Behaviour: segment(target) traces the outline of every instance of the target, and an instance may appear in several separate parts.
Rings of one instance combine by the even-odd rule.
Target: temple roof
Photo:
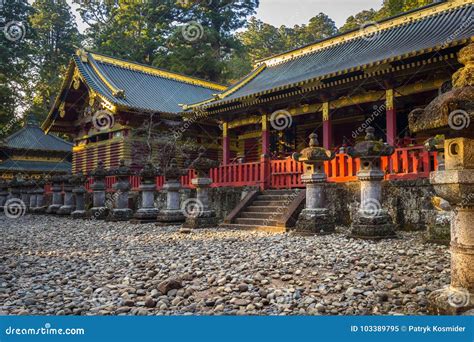
[[[65,100],[75,76],[79,77],[89,89],[111,105],[120,109],[149,112],[175,114],[182,112],[180,104],[192,102],[198,102],[210,97],[215,93],[225,90],[225,86],[204,80],[167,71],[146,65],[127,61],[79,49],[72,58],[59,93],[51,110],[42,127],[47,131],[58,117],[61,103]]]
[[[217,100],[213,98],[184,107],[184,109],[199,107],[211,110],[216,107],[263,95],[285,90],[321,80],[345,74],[362,69],[438,50],[466,42],[473,37],[474,33],[472,0],[454,0],[434,4],[375,23],[365,30],[358,29],[319,41],[303,47],[259,61],[255,70],[236,84],[219,94]]]
[[[23,128],[0,141],[0,148],[30,150],[40,150],[47,154],[48,151],[53,151],[72,152],[72,144],[62,139],[51,134],[45,134],[41,128],[36,124],[32,122],[27,122]]]

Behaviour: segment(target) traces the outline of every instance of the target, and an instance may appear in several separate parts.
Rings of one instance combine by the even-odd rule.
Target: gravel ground
[[[347,315],[374,314],[426,314],[427,294],[449,284],[449,253],[446,247],[423,243],[422,233],[400,233],[400,239],[377,242],[350,239],[345,236],[343,228],[339,228],[337,234],[315,237],[298,237],[280,234],[212,229],[194,231],[190,234],[180,234],[177,227],[159,227],[152,224],[134,225],[127,223],[109,223],[48,216],[27,216],[17,219],[10,219],[0,216],[0,314],[65,315],[189,315],[193,314],[310,315],[342,314]]]

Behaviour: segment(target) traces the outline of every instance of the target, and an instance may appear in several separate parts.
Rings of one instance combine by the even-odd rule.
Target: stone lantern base
[[[76,210],[71,213],[72,218],[77,219],[82,219],[87,217],[87,212],[84,210]]]
[[[133,213],[132,209],[128,208],[125,208],[121,209],[112,209],[108,218],[108,221],[128,221],[132,218],[133,214]]]
[[[156,222],[159,211],[157,208],[141,208],[134,214],[133,218],[132,223],[149,223]]]
[[[71,215],[71,214],[75,209],[75,207],[71,205],[63,205],[58,209],[56,213],[59,215]]]
[[[186,220],[182,227],[185,228],[193,229],[200,228],[213,228],[218,226],[218,219],[214,210],[206,210],[208,211],[203,211],[198,213],[195,217],[191,216],[186,218]]]
[[[61,206],[60,204],[54,204],[50,205],[46,210],[46,213],[49,214],[54,214],[58,213],[59,210]]]
[[[329,210],[325,208],[321,208],[317,209],[303,209],[300,214],[296,223],[295,227],[291,233],[297,235],[323,235],[333,233],[335,230],[335,225],[334,221],[332,217],[329,213]]]
[[[432,314],[443,315],[458,315],[464,312],[469,310],[474,309],[474,294],[472,294],[466,289],[449,286],[449,287],[431,292],[428,296],[428,309]]]
[[[185,221],[186,219],[182,211],[183,210],[178,209],[174,210],[169,209],[165,209],[160,211],[157,217],[158,224],[166,224],[181,223]]]
[[[109,208],[104,206],[105,207],[94,207],[90,209],[89,217],[92,219],[103,220],[104,220],[109,216],[110,210]]]
[[[354,238],[371,239],[375,239],[396,238],[397,236],[395,231],[395,227],[390,216],[386,211],[382,209],[372,215],[368,215],[364,212],[359,211],[356,216],[351,226],[351,230],[349,236]]]
[[[428,217],[426,237],[426,242],[445,245],[449,245],[451,237],[450,236],[450,224],[452,217],[451,212],[442,212],[436,211],[433,215]]]

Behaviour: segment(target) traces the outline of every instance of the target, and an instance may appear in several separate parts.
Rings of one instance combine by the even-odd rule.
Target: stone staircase
[[[251,230],[257,230],[273,232],[285,232],[290,225],[294,224],[291,218],[301,210],[301,195],[305,195],[301,190],[294,189],[290,190],[267,190],[253,194],[250,198],[244,198],[240,208],[236,208],[238,212],[234,212],[229,215],[220,226],[227,228],[231,228]]]

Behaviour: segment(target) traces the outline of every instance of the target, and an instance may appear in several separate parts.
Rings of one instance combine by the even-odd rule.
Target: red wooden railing
[[[262,160],[258,162],[230,164],[211,169],[209,175],[213,182],[212,187],[236,186],[257,186],[278,189],[303,187],[301,180],[301,175],[304,171],[304,164],[288,158],[283,160]],[[428,178],[430,172],[436,169],[436,152],[428,152],[421,146],[398,148],[392,156],[382,158],[381,167],[386,174],[385,179],[390,180]],[[329,182],[343,182],[356,181],[360,163],[359,159],[354,159],[346,154],[337,154],[333,160],[325,163],[325,170]],[[180,178],[182,186],[186,188],[193,188],[191,181],[195,176],[195,170],[189,170],[188,174]],[[140,176],[130,176],[130,182],[133,190],[138,190],[140,183]],[[113,191],[113,185],[116,181],[116,176],[108,176],[106,180],[107,191]],[[164,177],[159,175],[156,179],[157,189],[162,189],[164,182]],[[92,179],[89,179],[86,185],[87,190],[91,192]],[[50,192],[49,186],[45,191]]]

